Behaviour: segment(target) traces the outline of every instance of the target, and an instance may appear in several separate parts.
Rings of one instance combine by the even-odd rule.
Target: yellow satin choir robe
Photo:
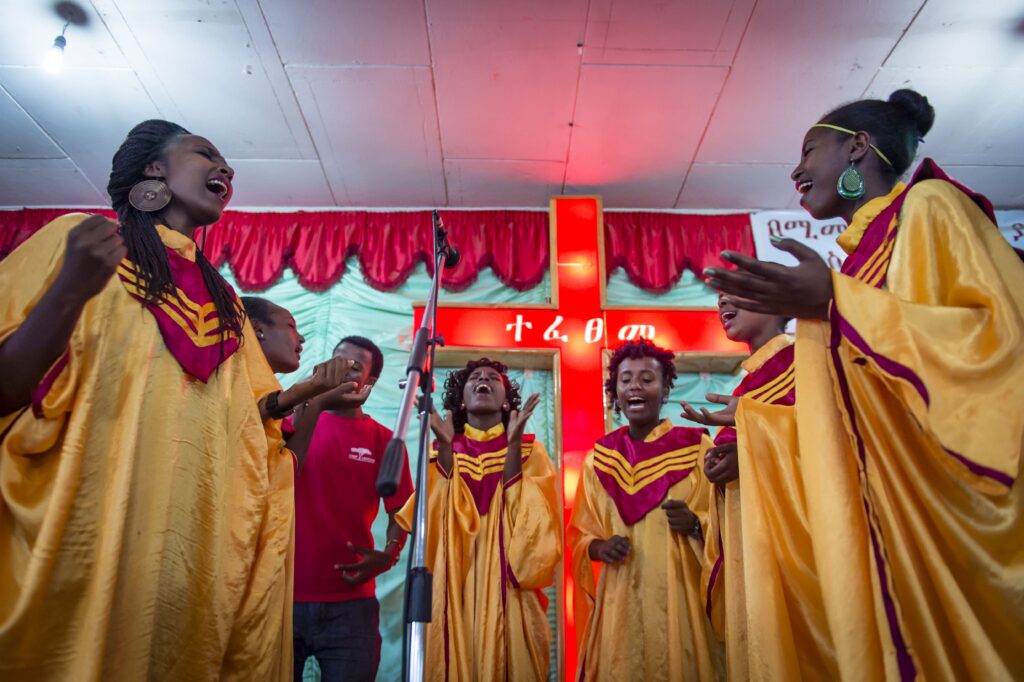
[[[451,475],[444,475],[433,453],[429,467],[427,562],[433,576],[432,622],[427,626],[426,678],[430,680],[547,680],[552,633],[546,616],[547,602],[541,590],[551,586],[562,555],[561,518],[557,474],[542,443],[524,438],[522,474],[503,486],[501,481],[507,444],[503,424],[483,432],[467,424],[463,435],[475,445],[492,451],[490,460],[468,458],[455,453]],[[481,515],[464,475],[497,476],[497,489],[486,513]],[[415,494],[395,517],[404,530],[412,529]]]
[[[903,185],[861,207],[839,240],[844,249],[854,253],[872,223],[899,232],[875,251],[860,256],[864,263],[853,275],[833,273],[834,304],[829,321],[799,321],[796,342],[797,416],[796,495],[770,480],[741,475],[744,506],[756,481],[768,498],[794,502],[775,511],[783,525],[799,516],[807,519],[810,549],[820,584],[823,617],[839,671],[844,679],[1010,680],[1024,678],[1024,535],[1020,460],[1024,431],[1024,266],[982,210],[966,194],[941,179],[915,182],[893,221],[882,213],[903,194]],[[769,416],[746,424],[747,439],[759,443],[779,437],[792,442],[792,432],[779,436]],[[797,670],[789,666],[784,677],[797,680]],[[747,599],[758,582],[747,581]],[[743,525],[744,546],[751,529]]]
[[[836,679],[838,675],[824,615],[805,514],[803,483],[800,479],[795,406],[776,402],[795,382],[792,352],[793,337],[780,334],[755,352],[741,366],[752,376],[767,371],[776,376],[763,390],[751,391],[740,397],[736,414],[736,432],[740,478],[722,487],[716,486],[716,504],[712,506],[704,578],[704,592],[712,622],[725,641],[729,680]],[[782,372],[766,366],[788,350],[788,367]]]
[[[276,422],[261,423],[256,400],[279,388],[249,324],[241,348],[222,363],[205,385],[185,373],[165,346],[152,314],[129,295],[116,274],[103,291],[87,303],[71,337],[69,359],[41,400],[38,417],[30,406],[0,419],[0,680],[262,680],[291,679],[291,639],[293,466]],[[0,340],[16,330],[61,268],[68,230],[87,216],[78,213],[52,221],[0,263]],[[182,234],[160,227],[164,244],[192,261],[196,244]]]
[[[577,680],[598,681],[716,680],[725,678],[722,648],[708,621],[701,593],[701,559],[704,554],[703,542],[671,531],[661,504],[665,499],[682,500],[697,516],[705,533],[712,487],[703,474],[704,456],[713,443],[704,433],[693,453],[692,471],[671,486],[658,504],[638,521],[628,526],[596,474],[593,450],[584,459],[567,536],[575,584],[573,599],[578,645]],[[629,538],[631,552],[622,564],[600,565],[590,560],[588,552],[591,543],[615,535]],[[655,442],[676,427],[666,419],[646,437],[645,444]]]

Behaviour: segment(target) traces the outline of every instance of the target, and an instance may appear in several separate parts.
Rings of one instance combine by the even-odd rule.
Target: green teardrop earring
[[[857,168],[852,159],[849,167],[842,172],[837,181],[837,191],[841,198],[848,200],[856,200],[862,197],[865,193],[865,185],[863,176]]]

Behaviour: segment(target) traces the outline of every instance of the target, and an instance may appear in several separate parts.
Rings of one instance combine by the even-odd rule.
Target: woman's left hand
[[[773,244],[778,248],[791,254],[798,260],[798,264],[792,267],[761,261],[730,251],[722,251],[722,257],[738,267],[735,271],[718,268],[708,268],[704,270],[708,286],[726,295],[727,301],[739,308],[761,313],[803,319],[827,320],[830,303],[833,295],[831,273],[825,262],[814,250],[792,239],[773,239]]]
[[[680,417],[708,426],[735,427],[735,414],[737,409],[739,396],[729,396],[713,393],[708,393],[705,399],[709,402],[726,405],[724,409],[714,412],[710,412],[705,408],[701,408],[699,412],[691,405],[685,401],[679,401],[684,411]]]
[[[521,442],[525,429],[526,424],[535,409],[539,403],[539,393],[533,393],[527,400],[520,411],[512,410],[509,417],[508,440],[511,442],[516,441]]]

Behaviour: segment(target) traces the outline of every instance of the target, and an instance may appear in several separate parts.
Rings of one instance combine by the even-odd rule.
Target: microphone
[[[444,265],[445,269],[453,269],[459,263],[461,256],[457,248],[448,242],[446,229],[445,230],[438,211],[435,209],[432,213],[433,226],[439,242],[445,254],[445,260]]]
[[[398,437],[394,437],[388,442],[378,475],[375,486],[379,495],[384,498],[390,497],[396,494],[403,466],[406,460],[406,453],[404,444]]]
[[[453,269],[459,262],[461,257],[457,248],[449,244],[446,255],[445,264],[445,269]]]

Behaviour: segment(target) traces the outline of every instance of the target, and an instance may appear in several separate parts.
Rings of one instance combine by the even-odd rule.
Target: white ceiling
[[[0,206],[102,205],[111,155],[129,128],[145,118],[165,117],[215,141],[238,174],[234,207],[543,207],[554,193],[600,193],[609,208],[702,209],[793,208],[797,201],[788,177],[806,126],[838,103],[911,85],[930,97],[937,110],[936,125],[921,150],[1003,208],[1024,207],[1024,4],[997,0],[333,0],[81,0],[90,25],[68,28],[65,70],[56,77],[43,73],[41,59],[62,25],[49,1],[0,0]]]

